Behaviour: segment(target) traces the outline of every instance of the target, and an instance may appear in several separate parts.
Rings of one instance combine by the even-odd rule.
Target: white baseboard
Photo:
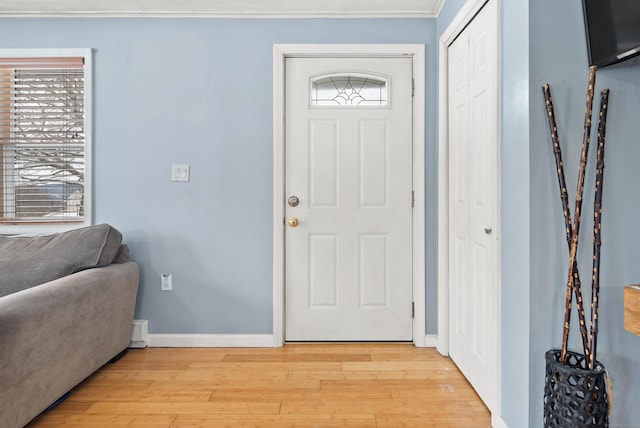
[[[148,325],[146,320],[134,320],[133,333],[132,339],[130,347],[229,347],[278,347],[283,345],[274,343],[274,336],[270,334],[158,334],[148,334]],[[435,348],[438,344],[438,335],[425,335],[423,347],[430,347]]]
[[[500,416],[492,414],[492,427],[495,428],[508,428],[507,424],[502,420]]]
[[[438,336],[434,334],[428,334],[426,335],[425,336],[425,347],[436,348],[438,345]]]
[[[269,334],[260,335],[258,334],[148,334],[148,347],[275,347],[273,335]]]

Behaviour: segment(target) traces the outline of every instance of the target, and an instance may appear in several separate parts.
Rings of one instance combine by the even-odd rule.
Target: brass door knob
[[[298,219],[296,217],[292,217],[288,219],[288,224],[292,227],[297,227],[299,223]]]

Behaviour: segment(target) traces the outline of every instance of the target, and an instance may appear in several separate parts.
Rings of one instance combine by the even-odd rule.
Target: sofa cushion
[[[129,248],[127,244],[121,244],[116,254],[112,263],[116,264],[120,264],[125,263],[130,261],[130,253]]]
[[[14,237],[0,236],[0,297],[37,285],[45,283],[88,268],[104,266],[112,263],[120,247],[122,236],[118,230],[107,224],[101,224],[50,235],[30,237]]]

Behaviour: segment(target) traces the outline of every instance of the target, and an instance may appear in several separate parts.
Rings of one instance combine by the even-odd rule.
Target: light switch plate
[[[172,165],[172,181],[176,181],[185,182],[189,181],[190,171],[190,165]]]

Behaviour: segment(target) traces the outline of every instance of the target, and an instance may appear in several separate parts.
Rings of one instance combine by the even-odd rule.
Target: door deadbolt
[[[288,202],[289,206],[294,207],[298,206],[299,204],[299,198],[296,196],[292,196],[288,198]]]

